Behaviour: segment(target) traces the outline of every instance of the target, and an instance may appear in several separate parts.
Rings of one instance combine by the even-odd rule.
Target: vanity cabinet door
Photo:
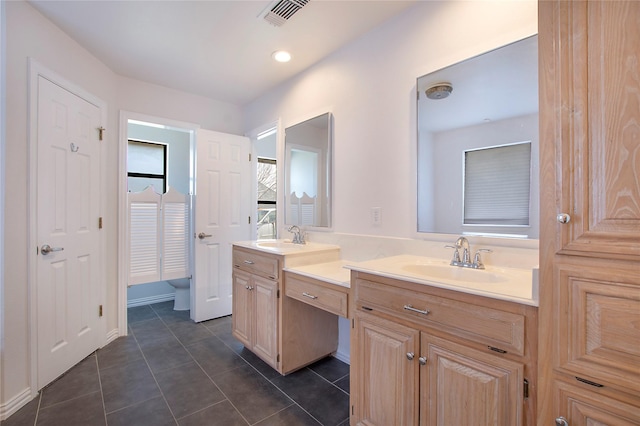
[[[251,285],[251,275],[245,272],[239,271],[234,271],[233,275],[232,298],[232,329],[233,335],[249,349],[252,347],[252,326],[253,320],[252,295],[249,289]]]
[[[352,361],[352,372],[354,407],[355,420],[351,424],[384,426],[395,425],[418,425],[418,397],[419,393],[418,368],[419,331],[363,313],[357,312],[355,316],[355,334],[352,346],[355,357]]]
[[[422,367],[420,372],[421,406],[421,426],[461,425],[470,426],[503,425],[518,426],[523,424],[523,364],[505,359],[499,356],[486,353],[424,333],[421,333],[421,357],[426,358],[426,365]]]
[[[265,279],[257,276],[253,276],[253,284],[252,295],[253,299],[255,320],[254,325],[254,335],[253,352],[275,368],[277,364],[278,346],[277,348],[278,336],[277,324],[278,324],[277,282]]]

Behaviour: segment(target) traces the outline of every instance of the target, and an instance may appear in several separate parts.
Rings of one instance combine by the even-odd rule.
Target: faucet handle
[[[474,258],[474,267],[478,269],[484,269],[484,265],[481,259],[481,252],[490,253],[493,251],[490,249],[483,249],[481,248],[476,251]]]
[[[451,263],[452,264],[461,262],[460,255],[458,248],[460,248],[456,245],[446,245],[443,247],[447,248],[451,248],[455,250],[454,251],[453,257]]]

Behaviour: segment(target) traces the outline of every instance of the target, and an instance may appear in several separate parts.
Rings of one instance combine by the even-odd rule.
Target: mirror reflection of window
[[[296,194],[300,198],[305,193],[311,197],[316,197],[318,190],[318,161],[319,157],[318,153],[310,150],[300,149],[291,149],[291,163],[290,167],[291,177],[291,182],[290,186],[291,192]]]
[[[464,225],[525,226],[529,226],[530,198],[531,154],[531,142],[479,149],[469,150],[464,153]]]

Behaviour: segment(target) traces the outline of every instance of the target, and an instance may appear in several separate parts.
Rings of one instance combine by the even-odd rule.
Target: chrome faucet
[[[485,269],[484,265],[481,259],[481,252],[491,252],[491,249],[478,249],[475,254],[473,262],[471,262],[471,249],[468,240],[464,237],[460,237],[456,240],[455,245],[446,245],[445,248],[451,248],[455,249],[450,265],[453,266],[477,269]],[[461,259],[459,249],[463,249],[462,257]]]
[[[306,244],[305,239],[303,234],[299,227],[296,225],[292,225],[286,230],[289,232],[294,233],[292,241],[295,244]]]

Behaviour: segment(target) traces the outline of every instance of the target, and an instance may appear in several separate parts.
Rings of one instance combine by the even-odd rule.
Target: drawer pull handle
[[[244,260],[244,263],[249,265],[253,265],[255,263],[252,261],[248,260]]]
[[[423,310],[417,309],[412,307],[412,305],[404,305],[404,310],[406,310],[418,313],[425,315],[427,315],[431,312],[428,310]]]
[[[314,300],[318,298],[318,296],[315,296],[306,292],[303,292],[302,295],[311,299],[315,299]]]

